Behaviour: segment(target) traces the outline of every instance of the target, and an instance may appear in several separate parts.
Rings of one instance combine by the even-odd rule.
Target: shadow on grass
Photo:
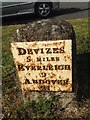
[[[90,53],[86,53],[82,54],[78,54],[77,57],[77,74],[78,78],[77,81],[78,79],[77,84],[78,82],[77,91],[77,97],[79,101],[82,101],[84,97],[85,98],[89,98],[90,96],[90,82],[89,77],[90,79],[89,75],[90,77],[89,70],[89,65],[90,57]]]

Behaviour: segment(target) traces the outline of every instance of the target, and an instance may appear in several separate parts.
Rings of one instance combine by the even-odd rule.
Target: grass
[[[77,54],[85,53],[90,52],[90,48],[89,45],[90,47],[89,36],[90,38],[89,31],[89,24],[90,24],[88,20],[89,19],[79,19],[75,20],[71,20],[67,22],[69,22],[73,25],[76,35],[77,49]]]
[[[20,94],[21,94],[19,86],[17,84],[17,79],[18,79],[15,72],[15,64],[14,66],[12,55],[10,49],[10,41],[12,37],[15,33],[17,29],[18,28],[23,26],[25,25],[11,25],[9,26],[3,26],[2,29],[2,63],[3,69],[2,67],[3,73],[2,71],[3,81],[2,79],[3,85],[3,112],[5,116],[5,118],[10,120],[14,118],[16,112],[17,110],[19,114],[23,115],[24,113],[25,108],[27,107],[27,108],[31,107],[31,110],[35,110],[32,112],[32,116],[36,116],[37,112],[35,114],[35,111],[37,111],[35,107],[38,107],[36,108],[40,110],[38,112],[39,117],[40,115],[42,116],[43,114],[41,112],[45,113],[46,110],[47,112],[46,116],[49,116],[51,109],[52,104],[51,102],[47,100],[47,103],[44,103],[43,98],[38,100],[40,101],[39,102],[34,104],[32,102],[25,106],[26,105],[22,105],[19,109],[19,107],[22,103],[21,104],[21,99],[22,99]],[[88,32],[89,31],[88,28],[89,22],[88,24],[88,19],[77,19],[75,20],[68,20],[69,23],[73,25],[76,35],[77,48],[77,52],[78,56],[80,54],[90,53],[90,42],[89,38],[90,36]],[[88,118],[90,119],[90,115]],[[18,111],[17,109],[18,107]],[[40,109],[41,107],[41,111]]]

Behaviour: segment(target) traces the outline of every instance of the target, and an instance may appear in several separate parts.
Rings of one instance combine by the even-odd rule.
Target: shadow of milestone
[[[85,98],[89,98],[90,96],[90,88],[89,73],[89,65],[90,57],[90,53],[83,53],[85,54],[81,54],[77,55],[77,59],[78,57],[77,62],[77,74],[78,78],[77,85],[77,97],[79,101],[82,101],[84,97]]]

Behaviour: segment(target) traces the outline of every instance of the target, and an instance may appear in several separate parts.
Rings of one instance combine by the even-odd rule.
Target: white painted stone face
[[[11,45],[11,49],[18,74],[21,85],[23,91],[25,90],[29,90],[34,91],[32,90],[39,91],[50,91],[71,92],[72,90],[72,40],[59,40],[55,41],[50,41],[26,42],[12,42]]]

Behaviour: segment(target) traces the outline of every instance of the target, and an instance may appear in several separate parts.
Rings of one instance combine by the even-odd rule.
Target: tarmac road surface
[[[60,5],[62,9],[61,8],[60,15],[59,17],[62,19],[74,19],[83,18],[87,18],[89,16],[90,4],[87,2],[64,2],[66,3],[61,3],[61,5]]]

